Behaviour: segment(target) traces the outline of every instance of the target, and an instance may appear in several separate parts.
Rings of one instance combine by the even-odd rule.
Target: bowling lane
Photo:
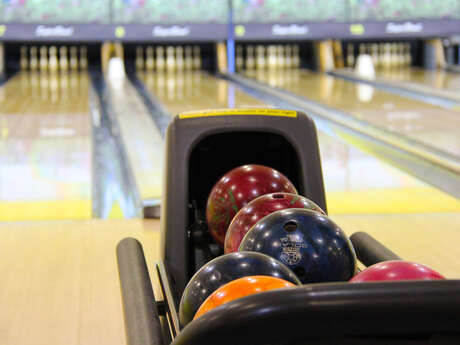
[[[107,84],[109,88],[114,112],[116,116],[129,161],[134,177],[136,185],[140,195],[139,196],[142,201],[159,199],[161,195],[163,150],[163,141],[160,134],[150,116],[148,111],[131,83],[126,78],[113,79],[107,78]],[[153,161],[152,157],[159,157]]]
[[[244,107],[265,106],[262,102],[257,100],[243,92],[238,88],[230,84],[224,80],[218,79],[206,73],[199,71],[186,71],[175,74],[164,73],[138,72],[138,77],[146,86],[160,101],[172,115],[176,115],[181,112],[200,109],[213,108]]]
[[[71,73],[58,75],[20,72],[0,88],[0,221],[58,219],[79,219],[91,217],[92,167],[91,157],[92,153],[91,126],[88,101],[90,82],[87,73]]]
[[[460,263],[457,258],[458,250],[457,244],[460,239],[460,213],[432,213],[430,214],[404,214],[382,215],[336,215],[332,217],[344,230],[349,235],[359,231],[366,231],[405,260],[422,263],[438,271],[448,278],[460,279]]]
[[[330,214],[361,214],[447,212],[460,211],[460,205],[459,201],[386,164],[372,156],[337,138],[332,131],[327,133],[319,131],[319,141],[328,207]],[[172,115],[185,111],[207,108],[257,106],[265,107],[270,106],[244,93],[236,87],[223,80],[202,72],[194,72],[182,74],[156,74],[147,72],[137,74],[149,90]]]
[[[376,70],[376,77],[379,79],[416,86],[421,85],[438,90],[460,101],[460,96],[458,91],[460,87],[460,74],[439,69],[437,70],[429,70],[413,67],[408,68],[391,70]]]
[[[274,87],[278,87],[326,106],[337,110],[357,119],[408,138],[460,158],[460,137],[457,132],[460,125],[460,112],[443,108],[382,91],[362,83],[355,83],[327,75],[304,70],[286,70],[278,71],[255,70],[246,72],[247,76],[268,84]]]
[[[161,259],[161,244],[160,222],[156,220],[91,220],[87,221],[70,221],[5,224],[0,224],[0,250],[2,257],[0,264],[0,274],[2,278],[0,323],[2,327],[1,345],[76,344],[97,344],[126,345],[119,281],[114,249],[119,241],[126,237],[135,237],[142,243],[148,267],[155,291],[161,296],[158,280],[155,276],[155,263]],[[455,247],[460,240],[460,214],[405,215],[334,216],[335,220],[349,233],[359,230],[366,230],[383,243],[404,258],[425,264],[449,278],[460,278],[460,265]]]

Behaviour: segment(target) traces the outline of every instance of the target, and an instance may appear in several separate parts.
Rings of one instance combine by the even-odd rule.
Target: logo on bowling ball
[[[301,248],[306,248],[306,244],[302,243],[302,240],[298,236],[292,235],[288,235],[285,237],[280,238],[281,245],[282,249],[280,256],[280,260],[284,263],[288,265],[294,265],[299,263],[302,257],[300,252]]]

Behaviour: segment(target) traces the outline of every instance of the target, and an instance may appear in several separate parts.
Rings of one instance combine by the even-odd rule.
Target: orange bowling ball
[[[209,296],[202,304],[195,315],[194,320],[207,312],[219,306],[236,299],[261,292],[288,287],[294,287],[295,285],[285,280],[269,276],[264,276],[248,276],[234,280],[222,286]]]

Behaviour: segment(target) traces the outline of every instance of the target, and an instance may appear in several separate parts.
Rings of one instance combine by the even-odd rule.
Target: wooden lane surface
[[[146,86],[161,102],[173,116],[181,112],[188,111],[192,111],[202,109],[244,107],[266,107],[266,103],[260,101],[245,93],[233,85],[224,80],[215,78],[209,74],[199,71],[185,71],[182,73],[160,73],[138,72],[138,77]]]
[[[77,218],[91,218],[91,155],[92,147],[88,97],[90,84],[87,74],[70,73],[66,74],[29,73],[21,72],[5,84],[0,89],[0,220],[23,220]]]
[[[430,213],[460,212],[460,200],[453,197],[435,188],[372,156],[367,147],[357,147],[350,145],[319,132],[320,153],[329,214],[361,214]]]
[[[272,71],[260,70],[258,71],[247,71],[246,75],[275,87],[279,87],[295,94],[348,114],[355,118],[404,136],[453,155],[460,157],[460,137],[457,132],[460,125],[460,112],[428,104],[383,91],[362,83],[355,83],[327,75],[304,70],[294,70]]]
[[[447,212],[460,211],[460,201],[453,198],[388,165],[365,152],[365,148],[357,148],[332,137],[319,130],[318,134],[328,208],[330,214],[354,214]],[[194,72],[163,74],[145,72],[137,74],[152,94],[158,99],[171,115],[186,111],[208,108],[214,108],[234,106],[267,107],[268,105],[239,90],[224,80],[218,79],[200,71]],[[162,160],[155,157],[155,161]],[[277,76],[276,72],[272,75]]]
[[[3,258],[0,262],[0,274],[2,281],[0,292],[0,337],[2,345],[66,344],[71,345],[123,345],[125,341],[121,296],[115,253],[116,244],[123,238],[129,236],[139,239],[143,245],[150,274],[158,290],[157,282],[153,275],[155,262],[159,259],[160,233],[158,220],[93,220],[89,221],[69,221],[30,223],[15,223],[0,226],[0,250]],[[334,220],[349,234],[358,231],[366,231],[404,258],[426,264],[450,278],[460,278],[460,264],[458,260],[458,245],[460,238],[460,213],[453,214],[362,216],[333,216]]]
[[[87,221],[65,221],[29,223],[13,223],[0,226],[0,252],[2,256],[0,263],[1,286],[0,291],[0,344],[7,345],[65,344],[70,345],[110,345],[125,344],[125,340],[120,289],[115,251],[117,243],[123,238],[129,236],[137,238],[143,244],[150,273],[154,273],[154,264],[159,258],[159,221],[125,220],[112,221],[106,220],[89,220]]]
[[[448,278],[454,279],[460,279],[460,263],[458,259],[460,235],[460,213],[434,213],[430,214],[406,214],[372,215],[336,215],[331,218],[349,235],[358,231],[363,231],[367,232],[404,259],[424,264],[438,271]]]
[[[458,92],[460,85],[460,74],[447,71],[442,69],[432,70],[423,69],[421,68],[412,67],[403,69],[386,70],[380,69],[376,71],[376,78],[410,85],[415,84],[415,85],[419,84],[427,87],[439,90],[447,94],[460,100],[460,96]]]

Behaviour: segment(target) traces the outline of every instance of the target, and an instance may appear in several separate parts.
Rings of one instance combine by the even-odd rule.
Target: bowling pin
[[[40,69],[42,71],[46,71],[48,68],[48,59],[47,48],[46,46],[42,46],[41,48],[40,46],[40,61],[39,59]]]
[[[244,66],[243,51],[242,47],[241,45],[237,45],[236,48],[236,56],[235,60],[236,70],[239,71],[243,70]]]
[[[251,70],[254,69],[255,64],[254,55],[254,47],[250,45],[249,44],[246,48],[246,62],[245,66],[247,70]]]
[[[299,45],[294,45],[293,47],[293,51],[292,64],[293,68],[299,68],[300,66],[300,60]]]
[[[38,69],[38,51],[36,46],[32,46],[30,49],[30,62],[29,64],[30,70],[34,71]]]
[[[197,70],[201,69],[201,63],[202,65],[201,56],[201,50],[199,46],[194,46],[193,49],[193,67],[196,71]]]
[[[146,53],[145,68],[150,71],[154,70],[155,65],[154,56],[154,50],[152,46],[148,46],[146,49]],[[144,65],[143,58],[142,56],[142,66],[138,66],[141,68],[139,69],[144,69]],[[143,56],[143,50],[141,47],[142,51],[141,52]]]
[[[384,63],[384,58],[385,52],[384,45],[383,43],[379,43],[379,61],[380,67],[383,67]]]
[[[108,79],[115,85],[121,85],[121,82],[124,80],[125,76],[124,62],[120,55],[115,55],[110,58],[108,62],[107,73]],[[78,75],[73,73],[73,74],[76,78]]]
[[[59,66],[61,71],[67,71],[69,66],[67,52],[67,47],[65,46],[61,46],[59,49]]]
[[[277,67],[281,69],[283,69],[285,68],[285,64],[284,49],[283,45],[278,45],[277,48],[276,52],[277,58]]]
[[[392,64],[392,68],[395,69],[398,67],[399,60],[398,53],[398,48],[396,43],[392,43],[391,46],[391,50]]]
[[[186,70],[192,70],[193,66],[192,48],[191,46],[186,46],[185,49],[185,53],[184,66]]]
[[[70,69],[74,71],[78,69],[78,63],[77,48],[76,46],[72,46],[71,48],[70,46]]]
[[[365,44],[361,43],[360,45],[359,43],[359,55],[365,55],[366,53],[366,48]]]
[[[276,46],[272,45],[269,45],[268,48],[267,57],[268,55],[268,68],[272,70],[277,68],[277,59],[276,50]]]
[[[158,47],[156,47],[156,69],[159,71],[164,71],[165,67],[165,60],[164,51],[164,47],[160,46]]]
[[[355,73],[360,76],[369,79],[374,79],[375,77],[375,71],[373,62],[371,56],[367,54],[361,54],[363,55],[359,55],[355,65]]]
[[[174,71],[176,67],[174,46],[168,46],[166,49],[166,68],[168,72],[174,72]]]
[[[398,59],[398,67],[403,67],[404,65],[404,52],[403,45],[401,43],[397,43],[396,46],[397,55]]]
[[[57,49],[55,46],[51,46],[49,50],[49,70],[54,73],[55,72],[57,72],[59,68],[58,64],[57,53]]]
[[[286,45],[285,50],[285,67],[288,69],[292,68],[292,49],[291,45]]]
[[[383,52],[382,63],[382,67],[386,69],[390,69],[391,67],[392,62],[391,53],[391,46],[389,43],[385,43],[383,46]]]
[[[28,65],[28,60],[27,47],[25,46],[21,46],[20,51],[20,66],[22,70],[27,70],[29,63]]]
[[[182,71],[184,68],[184,54],[183,47],[181,46],[177,46],[175,50],[176,64],[176,68],[178,71]]]
[[[80,49],[80,62],[79,66],[81,70],[86,70],[88,67],[87,48],[86,46],[81,46]]]
[[[366,43],[366,54],[371,55],[372,55],[372,44],[368,43],[367,45]]]
[[[355,59],[354,52],[354,48],[353,44],[348,44],[347,47],[347,65],[349,68],[353,68],[354,67]]]
[[[377,69],[380,67],[379,54],[378,48],[378,44],[372,44],[371,47],[371,57],[375,68]]]
[[[401,56],[402,65],[403,67],[407,67],[406,47],[406,43],[400,43],[400,53],[402,57]]]
[[[391,43],[393,44],[390,44],[390,55],[391,67],[393,68],[397,68],[398,66],[399,60],[397,54],[397,46],[395,43]]]
[[[411,50],[410,43],[405,43],[404,46],[404,58],[405,66],[411,66],[412,62]]]
[[[137,46],[136,49],[136,53],[135,64],[136,70],[143,70],[145,65],[144,64],[144,52],[143,47],[139,46]]]
[[[256,48],[256,68],[259,69],[264,69],[266,64],[265,57],[265,51],[264,46],[260,45],[259,44]]]

